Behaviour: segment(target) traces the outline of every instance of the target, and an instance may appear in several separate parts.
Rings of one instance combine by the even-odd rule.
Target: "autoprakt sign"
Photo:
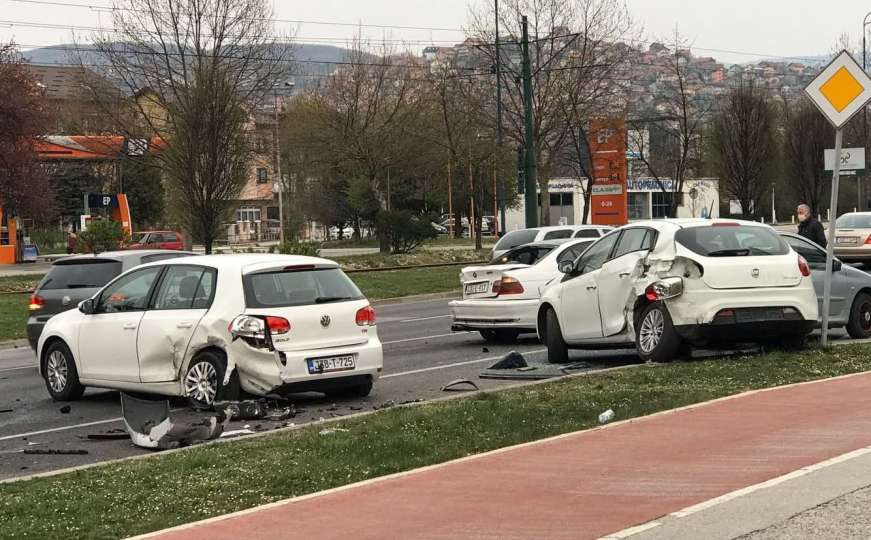
[[[625,122],[621,119],[593,120],[587,132],[595,181],[592,188],[591,199],[591,223],[595,224],[619,226],[627,224],[627,192],[626,133]]]

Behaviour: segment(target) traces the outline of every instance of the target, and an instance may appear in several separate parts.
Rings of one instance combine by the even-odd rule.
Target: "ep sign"
[[[861,170],[865,169],[865,148],[847,148],[841,150],[840,171],[846,171]],[[830,171],[834,171],[835,153],[834,149],[825,149],[824,154],[825,170]]]

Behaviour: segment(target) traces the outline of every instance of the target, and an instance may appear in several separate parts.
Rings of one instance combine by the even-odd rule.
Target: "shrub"
[[[420,217],[407,210],[399,210],[397,211],[385,211],[378,214],[376,221],[379,236],[386,239],[392,253],[398,254],[411,252],[426,240],[437,237],[437,232],[432,225],[431,216],[424,216]]]
[[[282,254],[297,255],[317,257],[321,248],[320,244],[305,242],[286,242],[279,247],[279,252]]]
[[[77,242],[77,246],[80,252],[85,253],[92,253],[96,254],[100,252],[110,251],[120,249],[123,243],[129,241],[129,236],[123,228],[121,223],[113,220],[98,219],[91,222],[86,230],[81,232],[78,236]]]

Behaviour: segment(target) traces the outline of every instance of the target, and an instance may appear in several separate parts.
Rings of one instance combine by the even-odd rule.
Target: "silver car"
[[[845,327],[851,338],[860,339],[871,337],[871,274],[843,263],[836,259],[833,268],[829,327]],[[798,235],[789,233],[780,233],[784,240],[800,255],[806,259],[811,270],[813,284],[818,298],[820,313],[822,313],[826,252],[822,247]]]

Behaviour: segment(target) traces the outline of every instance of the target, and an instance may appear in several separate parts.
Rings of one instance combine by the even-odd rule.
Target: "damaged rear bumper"
[[[675,327],[679,336],[686,341],[696,344],[725,343],[741,343],[756,342],[793,336],[802,336],[810,334],[816,326],[816,321],[799,320],[783,321],[769,321],[723,324],[681,325]]]
[[[536,316],[539,303],[539,299],[531,299],[527,300],[458,300],[450,303],[453,331],[480,330],[484,329],[505,328],[534,331],[536,327]]]

